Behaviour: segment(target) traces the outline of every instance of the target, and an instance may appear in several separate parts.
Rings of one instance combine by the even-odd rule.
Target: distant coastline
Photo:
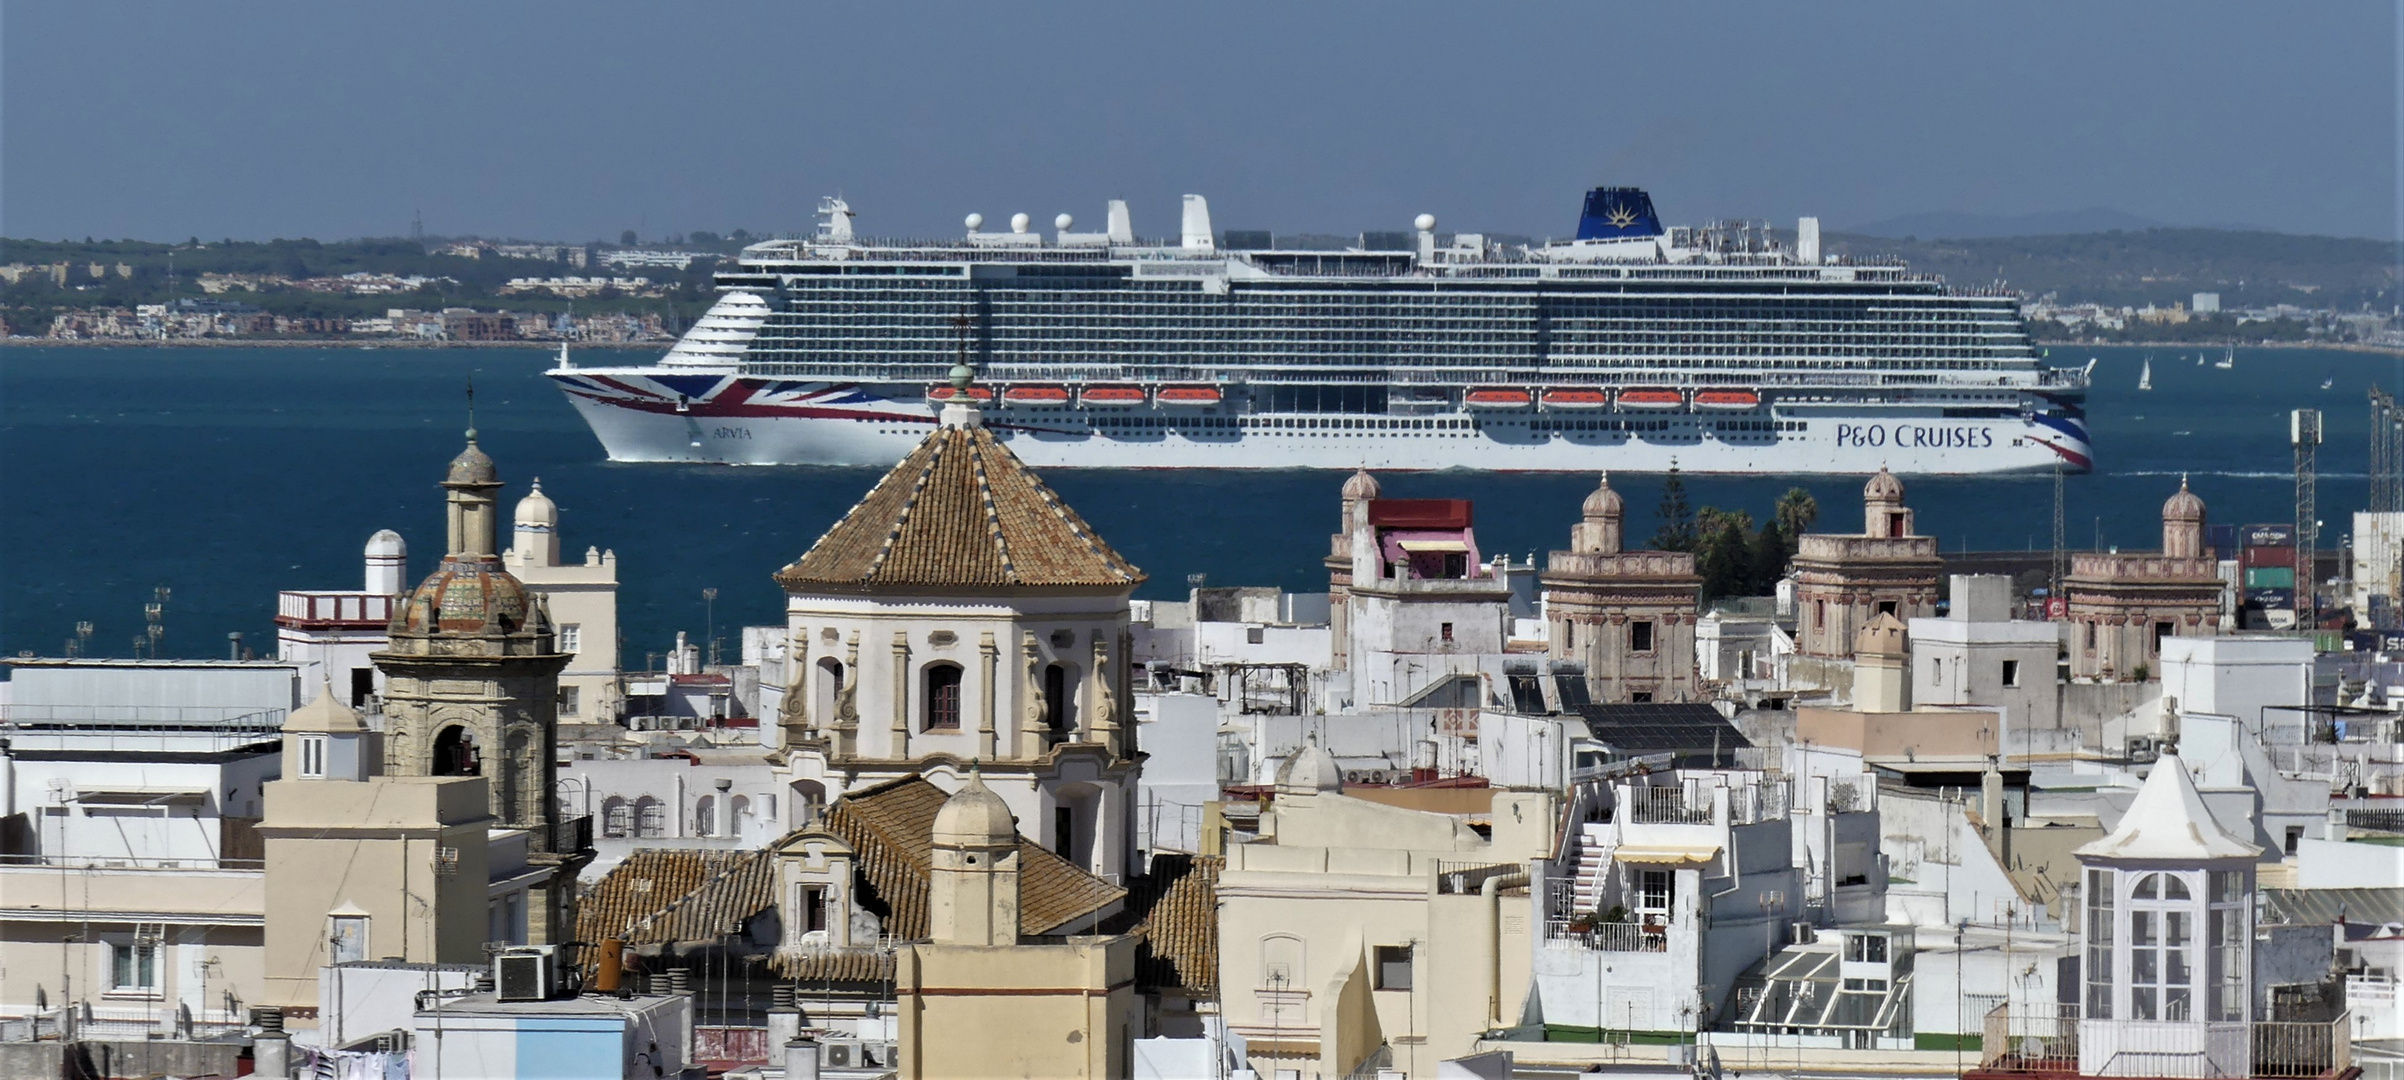
[[[2032,338],[2032,343],[2042,348],[2062,347],[2176,349],[2189,348],[2209,349],[2223,346],[2227,343],[2170,340],[2158,341],[2142,340],[2112,341],[2077,339],[2049,340]],[[2238,342],[2239,347],[2355,352],[2404,357],[2404,347],[2351,342],[2329,342],[2301,341],[2297,342]]]

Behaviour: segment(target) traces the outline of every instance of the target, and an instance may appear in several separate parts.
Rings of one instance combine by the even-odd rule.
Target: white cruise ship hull
[[[1542,472],[1667,471],[1701,474],[1858,475],[1885,468],[1922,475],[1976,475],[2088,470],[2093,458],[2082,421],[2057,415],[1954,409],[1909,403],[1878,407],[1773,400],[1746,412],[1627,409],[1447,410],[1420,415],[1234,415],[1222,410],[988,405],[985,420],[1022,460],[1038,468],[1132,468],[1474,470]],[[552,372],[615,462],[887,467],[907,454],[935,421],[935,408],[902,388],[769,380],[653,368],[563,368]]]

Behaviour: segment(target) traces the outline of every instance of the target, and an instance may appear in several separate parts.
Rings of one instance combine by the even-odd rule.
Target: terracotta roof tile
[[[910,776],[848,794],[828,811],[827,826],[855,848],[860,870],[891,909],[885,932],[907,941],[927,937],[927,894],[934,817],[949,795],[921,777]],[[1126,898],[1126,890],[1113,886],[1022,837],[1020,843],[1021,933],[1029,935],[1087,932],[1097,915]]]
[[[1219,856],[1155,855],[1151,874],[1136,887],[1129,904],[1144,907],[1136,930],[1144,939],[1138,955],[1138,979],[1151,987],[1181,987],[1203,998],[1217,997],[1218,934],[1216,884],[1225,860]]]
[[[775,577],[787,589],[865,590],[881,587],[1132,587],[1146,579],[984,427],[938,427],[804,554]]]

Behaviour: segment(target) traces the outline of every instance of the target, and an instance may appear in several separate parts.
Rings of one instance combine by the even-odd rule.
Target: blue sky
[[[0,10],[0,234],[147,238],[401,235],[420,212],[428,231],[575,240],[704,229],[805,230],[818,195],[842,191],[869,232],[912,235],[954,232],[963,214],[1070,213],[1097,227],[1106,198],[1130,199],[1139,234],[1173,233],[1178,194],[1207,194],[1219,227],[1338,232],[1402,228],[1421,210],[1438,214],[1442,228],[1549,235],[1572,230],[1580,190],[1602,182],[1649,186],[1668,221],[1818,214],[1832,227],[1933,212],[2023,216],[2102,207],[2174,224],[2252,223],[2288,231],[2389,238],[2396,230],[2397,5],[2389,2],[1924,4],[910,3],[496,4],[7,2]]]

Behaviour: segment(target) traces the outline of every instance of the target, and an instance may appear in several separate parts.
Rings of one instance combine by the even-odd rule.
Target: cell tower
[[[2397,401],[2383,389],[2374,386],[2369,392],[2371,426],[2369,434],[2369,471],[2370,485],[2368,509],[2373,512],[2404,511],[2404,411],[2400,411]]]
[[[2054,461],[2052,521],[2048,590],[2048,612],[2059,606],[2056,599],[2062,597],[2063,580],[2066,576],[2066,547],[2064,473],[2061,460]]]
[[[2316,497],[2317,449],[2322,441],[2322,415],[2317,409],[2297,409],[2291,415],[2291,440],[2295,454],[2296,500],[2295,507],[2295,609],[2299,629],[2311,629],[2317,621],[2316,589],[2317,515]]]

